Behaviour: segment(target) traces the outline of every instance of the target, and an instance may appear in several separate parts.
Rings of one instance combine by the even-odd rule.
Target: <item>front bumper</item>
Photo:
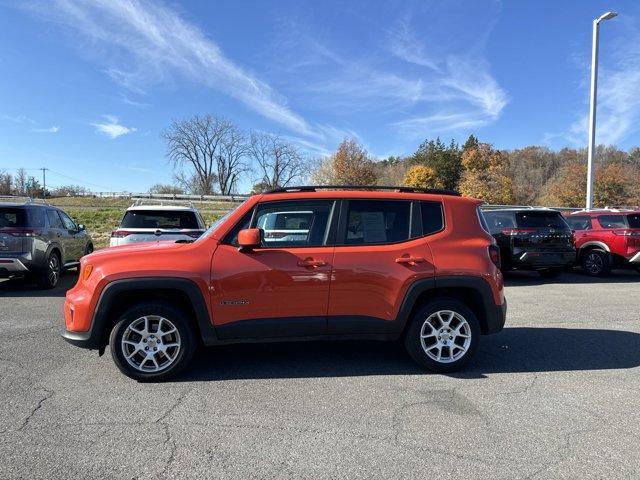
[[[628,259],[628,263],[635,265],[640,265],[640,251],[638,252],[630,258]]]

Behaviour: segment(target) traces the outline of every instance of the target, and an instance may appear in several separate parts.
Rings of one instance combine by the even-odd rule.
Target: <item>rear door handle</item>
[[[404,256],[395,259],[395,262],[401,264],[413,264],[425,262],[425,259],[422,257]]]
[[[303,267],[317,267],[326,266],[327,262],[326,261],[310,259],[306,259],[298,262],[298,266]]]

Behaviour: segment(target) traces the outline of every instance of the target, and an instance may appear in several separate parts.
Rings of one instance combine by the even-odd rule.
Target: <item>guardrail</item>
[[[240,202],[246,200],[250,195],[243,194],[221,195],[201,195],[179,194],[167,194],[126,192],[93,192],[82,196],[88,197],[111,198],[137,199],[141,198],[146,199],[163,199],[174,200],[197,201],[219,201]]]

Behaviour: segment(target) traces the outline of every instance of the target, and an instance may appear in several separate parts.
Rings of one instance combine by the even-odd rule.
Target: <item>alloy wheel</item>
[[[177,328],[169,319],[156,315],[147,315],[136,319],[129,324],[122,336],[121,347],[124,358],[136,370],[147,373],[159,372],[165,370],[174,363],[181,350],[181,339]]]
[[[598,253],[592,252],[587,255],[585,259],[585,267],[589,273],[595,275],[599,273],[603,269],[604,265],[602,257]]]
[[[48,266],[48,278],[50,285],[55,286],[59,280],[60,274],[60,263],[57,255],[53,254],[49,257]]]
[[[460,359],[465,355],[471,344],[471,327],[465,318],[457,312],[449,310],[441,310],[430,315],[424,322],[421,328],[420,335],[420,339],[422,347],[425,353],[433,360],[440,363],[451,363]]]

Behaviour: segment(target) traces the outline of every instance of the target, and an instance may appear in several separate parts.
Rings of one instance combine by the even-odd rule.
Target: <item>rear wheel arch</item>
[[[456,300],[466,305],[474,314],[478,320],[483,334],[489,333],[490,328],[487,319],[488,312],[487,307],[488,302],[493,303],[493,297],[489,286],[483,278],[466,276],[464,277],[438,277],[416,281],[409,287],[399,313],[399,319],[402,325],[402,334],[404,335],[409,327],[410,320],[416,312],[428,303],[443,298]]]

